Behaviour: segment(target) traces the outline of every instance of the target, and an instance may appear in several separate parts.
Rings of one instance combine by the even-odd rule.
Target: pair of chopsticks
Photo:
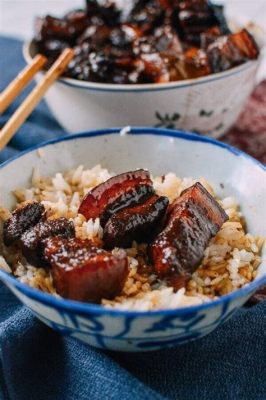
[[[26,98],[7,122],[0,131],[0,150],[2,150],[25,121],[42,98],[46,92],[56,79],[62,74],[73,57],[73,49],[67,48],[62,53],[31,92]],[[32,79],[35,75],[44,65],[47,61],[46,57],[38,54],[32,61],[8,86],[0,95],[0,114],[2,114],[18,95]]]

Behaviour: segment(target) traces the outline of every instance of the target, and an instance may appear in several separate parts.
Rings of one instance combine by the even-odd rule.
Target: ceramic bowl
[[[106,128],[112,126],[134,126],[138,125],[187,130],[218,138],[235,122],[255,84],[256,74],[259,64],[259,60],[247,62],[237,67],[221,73],[214,74],[200,78],[162,84],[119,85],[87,82],[72,79],[64,78],[54,83],[45,96],[47,102],[54,115],[61,125],[69,132],[75,132],[90,129]],[[36,53],[34,42],[24,44],[24,56],[27,62],[31,62],[32,58]]]
[[[81,164],[87,167],[91,167],[98,163],[118,173],[127,170],[143,167],[147,168],[155,175],[163,174],[173,170],[180,177],[189,176],[196,178],[203,176],[210,181],[219,196],[235,195],[240,202],[242,211],[247,220],[248,230],[252,233],[266,236],[265,193],[266,169],[250,157],[224,144],[192,134],[169,130],[141,128],[136,128],[123,137],[117,129],[113,129],[83,133],[48,142],[40,146],[42,158],[36,148],[22,154],[1,166],[0,183],[1,203],[10,208],[15,204],[11,193],[15,188],[29,185],[33,166],[38,166],[42,174],[49,174],[76,167]],[[206,304],[184,308],[144,312],[111,310],[98,305],[81,303],[57,298],[26,286],[10,275],[0,270],[0,278],[21,301],[30,308],[37,317],[52,328],[97,347],[105,349],[128,351],[140,351],[155,350],[177,345],[206,335],[229,318],[238,308],[242,306],[258,287],[266,281],[266,264],[265,259],[260,266],[258,275],[255,281],[243,288]],[[266,250],[264,245],[264,258]]]

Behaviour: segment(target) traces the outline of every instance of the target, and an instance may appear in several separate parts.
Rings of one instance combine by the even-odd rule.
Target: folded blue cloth
[[[249,309],[242,309],[233,318],[207,337],[174,349],[150,353],[120,353],[104,352],[85,345],[73,339],[62,336],[38,321],[4,286],[0,283],[0,400],[47,400],[142,399],[223,400],[227,399],[238,400],[266,400],[266,301]],[[0,162],[8,158],[17,152],[52,136],[62,134],[61,128],[52,117],[46,105],[42,102],[14,138],[7,149],[0,153]],[[5,38],[0,38],[1,57],[0,62],[0,92],[23,66],[21,51],[21,42]],[[22,95],[0,120],[0,127],[23,97]]]
[[[0,163],[6,160],[20,151],[24,150],[41,142],[64,134],[64,132],[62,128],[53,117],[44,101],[42,101],[12,139],[8,146],[2,151],[0,151]],[[16,77],[18,73],[25,65],[22,55],[22,44],[20,41],[8,38],[0,38],[0,92]],[[30,83],[27,87],[17,99],[10,106],[0,118],[0,129],[15,111],[21,102],[33,88],[34,84]]]

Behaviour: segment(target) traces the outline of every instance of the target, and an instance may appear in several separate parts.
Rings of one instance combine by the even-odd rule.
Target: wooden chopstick
[[[0,131],[0,150],[4,148],[9,141],[31,113],[36,106],[40,101],[45,93],[56,79],[62,74],[72,58],[73,58],[73,50],[69,48],[64,50],[62,54],[58,58],[47,72],[39,83],[35,87],[19,107]]]
[[[0,95],[0,114],[4,112],[6,109],[33,78],[36,73],[42,68],[47,61],[47,58],[44,56],[39,54],[34,57],[31,63],[24,68],[19,74],[5,89]]]

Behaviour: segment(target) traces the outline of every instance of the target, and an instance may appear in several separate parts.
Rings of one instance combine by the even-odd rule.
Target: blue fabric
[[[43,100],[33,112],[26,122],[19,130],[6,148],[2,151],[0,151],[0,163],[6,160],[20,151],[44,141],[63,134],[65,134],[61,127],[52,116],[44,101]],[[18,73],[25,65],[22,55],[22,44],[20,41],[8,38],[0,38],[0,92],[15,78]],[[0,129],[15,111],[21,102],[33,88],[34,84],[32,82],[12,104],[0,118]]]
[[[138,399],[171,399],[194,400],[201,399],[266,400],[266,301],[249,309],[242,309],[233,318],[207,337],[174,349],[158,352],[133,354],[104,352],[90,347],[54,332],[36,319],[29,310],[22,306],[8,290],[0,283],[0,400],[51,400]],[[5,150],[0,153],[0,162],[8,158],[17,152],[52,136],[62,134],[62,130],[52,117],[45,104],[41,103]],[[24,65],[21,53],[21,42],[0,37],[0,92]],[[0,126],[6,120],[23,97],[22,95],[0,120]]]

